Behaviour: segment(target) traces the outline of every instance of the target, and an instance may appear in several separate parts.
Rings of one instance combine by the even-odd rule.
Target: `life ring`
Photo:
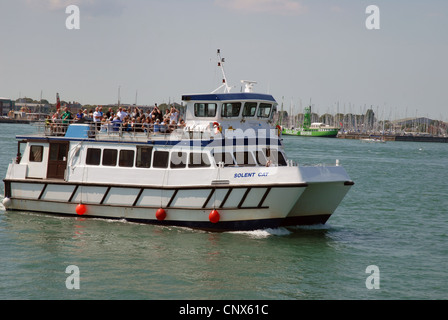
[[[218,122],[213,122],[213,126],[215,129],[215,134],[221,133],[222,132],[222,128]]]
[[[281,126],[279,125],[277,125],[276,128],[277,128],[278,136],[281,136],[282,130]]]

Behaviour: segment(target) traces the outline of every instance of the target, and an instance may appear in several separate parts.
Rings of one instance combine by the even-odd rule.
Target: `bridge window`
[[[271,104],[261,103],[260,104],[257,116],[263,118],[269,118],[269,117],[271,113],[272,106]]]
[[[216,104],[210,103],[195,103],[194,106],[194,111],[195,117],[214,117],[216,116],[217,106]]]
[[[239,102],[237,103],[224,103],[222,104],[221,115],[223,117],[238,117],[240,113],[241,105],[241,103]]]
[[[255,116],[257,105],[257,103],[255,102],[246,102],[244,105],[242,116],[245,117],[251,117]]]

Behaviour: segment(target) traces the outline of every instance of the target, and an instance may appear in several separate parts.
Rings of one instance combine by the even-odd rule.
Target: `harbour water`
[[[240,232],[212,233],[174,227],[163,227],[108,220],[62,217],[0,210],[0,299],[161,299],[196,300],[217,299],[245,300],[410,299],[448,299],[448,144],[407,142],[367,143],[355,140],[291,137],[283,137],[288,157],[302,164],[335,163],[337,158],[347,171],[355,184],[326,225]],[[16,134],[34,131],[32,125],[16,124],[0,124],[0,176],[4,178],[9,161],[15,157],[17,148]],[[76,266],[79,271],[79,289],[68,289],[66,283],[71,274],[66,272],[67,266]],[[371,272],[365,272],[369,266],[376,266],[378,277],[373,281]],[[1,183],[0,193],[3,200],[4,187]]]

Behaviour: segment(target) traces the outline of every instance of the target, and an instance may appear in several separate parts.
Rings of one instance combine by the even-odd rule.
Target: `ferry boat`
[[[57,129],[43,125],[35,135],[18,135],[18,155],[9,165],[4,181],[5,193],[3,204],[7,211],[17,210],[74,216],[115,219],[161,225],[181,226],[213,231],[248,230],[325,223],[354,183],[337,161],[334,165],[300,166],[287,158],[279,133],[272,120],[277,104],[272,95],[252,92],[252,84],[248,83],[245,92],[231,93],[228,89],[225,93],[189,94],[181,96],[186,108],[185,126],[163,133],[154,126],[142,131],[126,131],[122,126],[100,130],[95,124],[74,122]]]
[[[312,137],[336,137],[339,131],[339,128],[330,126],[323,123],[318,122],[314,123],[311,123],[311,107],[307,107],[305,110],[303,127],[299,128],[290,128],[282,127],[282,134],[287,135],[299,136]]]

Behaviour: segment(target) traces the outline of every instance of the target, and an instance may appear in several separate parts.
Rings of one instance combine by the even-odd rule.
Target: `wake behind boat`
[[[244,93],[231,93],[227,85],[224,93],[188,94],[181,96],[186,105],[185,126],[163,130],[157,122],[144,127],[129,129],[120,124],[103,128],[94,123],[69,123],[56,126],[42,124],[41,130],[36,135],[18,135],[18,155],[9,165],[5,180],[5,198],[2,202],[8,211],[19,210],[88,217],[111,218],[162,225],[173,225],[217,231],[234,230],[251,230],[283,226],[325,223],[337,207],[353,184],[345,170],[338,164],[330,166],[300,166],[287,158],[277,130],[271,123],[277,104],[271,95],[251,92],[253,83],[248,82]]]

